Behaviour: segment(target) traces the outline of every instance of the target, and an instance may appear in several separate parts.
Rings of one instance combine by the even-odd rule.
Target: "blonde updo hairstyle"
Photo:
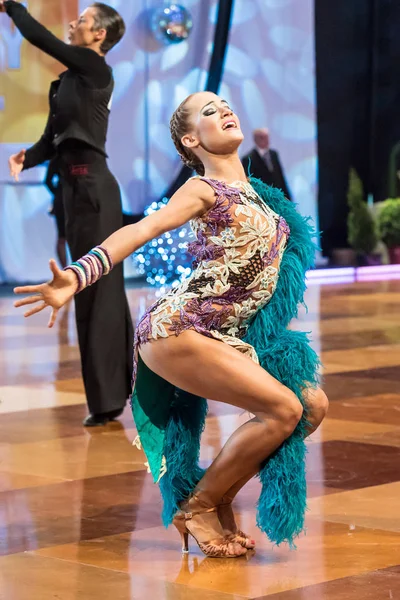
[[[170,122],[170,130],[171,136],[177,151],[183,163],[191,169],[196,171],[198,175],[203,176],[205,172],[204,165],[192,150],[183,145],[182,141],[182,137],[188,133],[190,125],[189,120],[190,116],[190,112],[186,105],[193,95],[193,93],[181,103],[172,115]]]

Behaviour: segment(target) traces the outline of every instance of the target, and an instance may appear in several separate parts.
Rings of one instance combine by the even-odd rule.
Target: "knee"
[[[281,405],[277,413],[276,418],[279,422],[282,433],[285,439],[291,435],[296,428],[303,415],[303,407],[296,395],[289,390],[287,390],[285,401]]]
[[[327,397],[325,393],[320,387],[315,390],[310,390],[306,403],[307,407],[307,420],[312,424],[313,428],[317,428],[325,417],[328,411],[329,406],[329,402]]]

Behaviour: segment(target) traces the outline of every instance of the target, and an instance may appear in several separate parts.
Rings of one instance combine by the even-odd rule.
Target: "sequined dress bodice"
[[[230,344],[257,361],[257,357],[253,348],[242,340],[250,320],[258,310],[267,304],[274,293],[278,279],[280,262],[290,233],[286,221],[264,203],[249,183],[239,182],[230,185],[216,180],[201,178],[215,190],[215,204],[205,214],[192,220],[191,226],[196,238],[187,248],[194,257],[193,270],[189,277],[150,307],[139,323],[136,332],[136,345],[172,335],[177,335],[190,329]]]

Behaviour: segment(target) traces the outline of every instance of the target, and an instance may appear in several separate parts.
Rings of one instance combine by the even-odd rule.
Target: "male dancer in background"
[[[123,225],[119,185],[107,167],[105,146],[114,81],[111,68],[107,64],[104,57],[120,40],[126,31],[123,19],[113,8],[97,2],[85,10],[76,21],[69,23],[69,45],[58,39],[30,15],[22,4],[11,0],[0,0],[0,11],[8,14],[21,33],[29,42],[65,65],[67,69],[50,87],[50,113],[44,133],[35,145],[12,156],[9,161],[11,173],[18,181],[18,173],[58,156],[63,186],[63,198],[66,221],[66,237],[72,257],[75,261]],[[85,426],[103,425],[119,416],[123,410],[130,392],[131,380],[133,336],[131,319],[124,289],[123,268],[120,264],[100,283],[75,297],[76,318],[83,376],[89,413],[84,422]]]

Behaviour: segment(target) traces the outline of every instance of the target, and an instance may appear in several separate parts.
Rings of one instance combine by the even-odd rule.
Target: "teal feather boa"
[[[248,329],[245,340],[255,348],[262,367],[294,392],[303,404],[302,391],[305,387],[317,385],[318,357],[310,346],[306,334],[286,329],[298,312],[298,305],[304,301],[305,283],[305,272],[312,266],[317,247],[313,240],[316,235],[308,219],[303,218],[279,190],[265,185],[260,180],[252,179],[251,183],[258,194],[276,213],[285,218],[292,232],[281,263],[279,280],[274,294],[270,302],[256,314]],[[293,434],[266,462],[259,474],[262,486],[257,512],[257,525],[276,544],[286,541],[293,548],[295,538],[303,529],[306,504],[305,458],[306,452],[304,440],[306,424],[306,412]],[[204,472],[198,465],[200,439],[204,426],[207,407],[205,400],[177,390],[169,421],[165,433],[164,453],[168,469],[160,481],[160,487],[164,502],[163,520],[166,527],[170,524],[180,501],[187,497],[201,478]]]
[[[179,503],[190,495],[204,474],[204,470],[199,467],[200,440],[205,424],[205,420],[208,408],[206,400],[192,394],[176,389],[175,400],[171,408],[170,418],[165,431],[164,455],[169,469],[160,480],[159,484],[163,500],[163,509],[162,516],[163,522],[166,527],[171,524],[173,518],[179,507]]]
[[[248,329],[245,340],[255,348],[262,367],[295,393],[304,406],[302,390],[307,387],[316,387],[318,383],[319,358],[311,347],[306,334],[286,329],[292,320],[298,315],[298,307],[304,300],[306,271],[313,266],[317,246],[313,240],[317,235],[309,220],[301,216],[292,203],[287,200],[281,191],[265,185],[260,180],[252,179],[251,183],[258,194],[276,213],[285,218],[289,226],[291,234],[281,264],[278,284],[275,292],[269,304],[256,314]],[[294,547],[294,538],[300,534],[304,527],[304,518],[306,507],[306,480],[305,469],[306,449],[304,440],[307,423],[306,409],[297,428],[290,438],[267,460],[259,474],[262,485],[262,489],[257,508],[257,524],[261,530],[267,534],[270,540],[278,545],[284,541]]]

